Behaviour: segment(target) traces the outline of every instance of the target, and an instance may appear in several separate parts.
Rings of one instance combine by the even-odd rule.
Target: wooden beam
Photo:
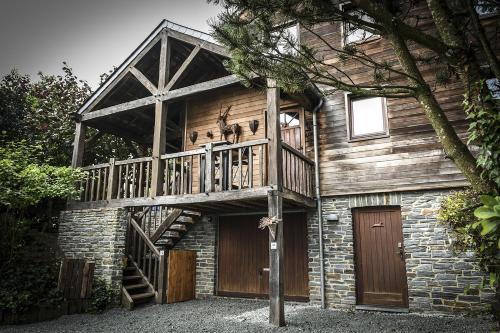
[[[164,175],[162,161],[160,158],[166,151],[166,133],[167,111],[167,104],[164,102],[158,99],[155,106],[155,119],[153,143],[152,156],[152,172],[151,191],[150,196],[155,197],[158,195],[162,195]],[[158,87],[160,90],[164,88],[165,83],[169,76],[170,58],[170,46],[168,42],[168,36],[165,31],[162,32],[161,47],[159,66],[159,76]]]
[[[158,97],[152,96],[147,97],[129,102],[124,103],[98,110],[83,114],[82,117],[82,121],[85,121],[121,112],[139,108],[153,104],[158,100],[165,101],[171,101],[192,95],[235,84],[241,81],[236,75],[231,75],[212,80],[177,89],[164,92]]]
[[[108,81],[103,84],[89,99],[80,109],[81,110],[77,111],[83,115],[87,113],[99,103],[129,72],[126,68],[135,66],[142,58],[145,54],[149,52],[161,39],[161,34],[158,34],[152,38],[143,49],[139,49],[128,59],[109,77]]]
[[[174,30],[169,30],[169,36],[178,40],[194,45],[200,45],[201,48],[210,52],[217,54],[226,58],[229,58],[229,54],[224,47],[195,37],[178,32]]]
[[[195,57],[199,52],[201,48],[200,45],[197,45],[185,60],[181,66],[174,75],[165,88],[164,91],[168,91],[174,86],[177,81],[185,71],[187,68],[191,63]]]
[[[83,157],[85,144],[85,140],[86,130],[87,126],[80,122],[76,124],[75,135],[74,142],[72,160],[71,166],[74,168],[81,167],[83,162]]]
[[[156,102],[157,98],[153,96],[147,97],[128,102],[112,106],[98,110],[83,114],[82,117],[82,121],[86,121],[97,118],[111,115],[117,113],[130,110],[136,109],[150,105]]]
[[[171,46],[168,42],[168,35],[167,31],[163,31],[161,39],[161,47],[159,63],[159,73],[158,90],[163,92],[166,82],[168,81],[170,74],[170,66],[171,50]]]
[[[144,74],[135,67],[131,67],[130,66],[129,71],[132,75],[134,75],[137,80],[154,95],[158,93],[158,90],[156,86],[152,83],[149,80]]]
[[[267,79],[267,135],[269,140],[268,147],[268,172],[269,184],[274,189],[268,193],[268,217],[272,219],[276,222],[274,233],[270,232],[269,239],[269,295],[270,303],[269,322],[277,326],[285,326],[284,309],[284,296],[283,277],[284,273],[283,242],[283,228],[282,215],[283,211],[282,184],[283,167],[281,141],[280,110],[280,90],[277,86],[275,80]]]

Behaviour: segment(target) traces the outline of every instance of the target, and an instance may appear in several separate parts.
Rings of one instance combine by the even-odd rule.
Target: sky
[[[86,80],[94,89],[98,85],[100,74],[107,72],[122,62],[147,36],[163,18],[205,32],[209,31],[207,20],[216,16],[221,9],[203,0],[0,0],[0,65],[0,77],[6,74],[16,67],[22,74],[29,74],[34,80],[39,71],[49,74],[61,74],[62,61],[66,61],[80,79]]]

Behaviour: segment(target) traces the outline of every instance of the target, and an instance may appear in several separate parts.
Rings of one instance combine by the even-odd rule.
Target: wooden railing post
[[[158,266],[159,264],[158,275],[158,288],[156,298],[156,303],[159,304],[163,304],[164,302],[166,290],[166,259],[165,250],[160,250],[159,261]]]
[[[117,168],[115,164],[115,158],[111,158],[109,162],[109,171],[108,182],[107,186],[108,186],[107,194],[107,198],[106,198],[108,201],[114,199],[116,194],[118,185]]]
[[[212,143],[207,143],[205,146],[205,152],[206,150],[205,159],[205,192],[207,193],[214,192],[215,190],[215,167],[214,154],[213,150],[214,144]]]

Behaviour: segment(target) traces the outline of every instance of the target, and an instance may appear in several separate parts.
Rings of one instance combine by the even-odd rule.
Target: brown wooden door
[[[222,217],[219,220],[218,281],[217,295],[231,296],[267,297],[268,291],[269,274],[266,270],[269,266],[269,256],[268,231],[258,229],[258,222],[261,216],[257,215]],[[309,295],[308,288],[307,228],[305,214],[284,214],[285,289],[285,294],[288,299],[307,300]]]
[[[170,250],[168,257],[167,284],[167,303],[171,303],[191,300],[195,298],[196,252],[187,250]]]
[[[407,283],[404,256],[401,213],[399,208],[387,207],[361,208],[353,210],[353,216],[355,248],[357,299],[358,305],[370,305],[400,307],[407,307]]]

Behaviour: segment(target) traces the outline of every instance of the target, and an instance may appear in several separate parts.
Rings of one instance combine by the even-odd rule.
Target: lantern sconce
[[[196,141],[198,136],[198,132],[196,131],[190,131],[189,136],[189,138],[192,144],[194,144]]]
[[[249,127],[253,135],[257,132],[259,124],[259,121],[257,120],[250,120],[249,123]]]

